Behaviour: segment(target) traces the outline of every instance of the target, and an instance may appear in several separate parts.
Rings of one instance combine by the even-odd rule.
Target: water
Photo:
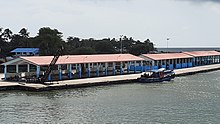
[[[93,123],[97,124],[110,123],[165,123],[173,124],[180,123],[194,124],[201,123],[220,123],[220,71],[213,71],[215,72],[202,73],[194,75],[182,77],[178,77],[172,82],[149,84],[138,84],[138,83],[118,85],[93,87],[44,92],[30,92],[14,91],[0,92],[0,123]]]
[[[211,51],[215,50],[220,51],[220,48],[157,48],[157,49],[160,53],[161,51],[164,52],[181,52],[196,51]]]

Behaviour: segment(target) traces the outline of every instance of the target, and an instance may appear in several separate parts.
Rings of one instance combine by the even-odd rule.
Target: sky
[[[36,36],[40,28],[45,27],[49,27],[53,29],[57,29],[63,33],[63,39],[66,40],[66,38],[70,36],[84,38],[93,38],[97,39],[108,38],[115,38],[119,39],[121,35],[132,37],[137,40],[143,41],[149,39],[154,43],[156,47],[220,47],[220,0],[0,0],[1,4],[0,11],[0,26],[4,29],[8,28],[12,30],[13,33],[18,33],[23,28],[27,28],[30,33],[30,36]]]

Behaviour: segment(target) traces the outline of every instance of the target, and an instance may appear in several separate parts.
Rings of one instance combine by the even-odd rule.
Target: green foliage
[[[116,51],[110,41],[106,40],[101,40],[103,41],[98,41],[95,46],[95,49],[97,52],[98,53],[104,54],[109,53],[116,53]]]
[[[78,55],[88,54],[86,55],[90,54],[95,54],[96,52],[93,48],[89,47],[78,47],[80,48],[76,48],[73,52],[73,54]]]
[[[61,32],[60,32],[56,29],[52,29],[48,27],[42,27],[44,28],[40,28],[38,34],[34,37],[29,37],[29,33],[27,29],[26,28],[22,28],[17,34],[13,34],[11,30],[10,29],[6,29],[0,28],[0,51],[1,55],[5,55],[6,53],[10,53],[10,51],[18,47],[35,47],[40,48],[40,55],[54,55],[54,54],[62,45],[64,48],[64,53],[62,54],[98,54],[117,53],[121,53],[121,51],[124,53],[130,53],[135,55],[139,55],[143,53],[148,53],[148,52],[156,50],[153,43],[148,39],[143,42],[139,41],[140,40],[135,40],[131,37],[129,38],[125,36],[121,38],[118,40],[115,38],[111,39],[109,38],[105,38],[100,40],[92,39],[94,38],[85,39],[81,39],[77,37],[73,37],[71,36],[67,38],[66,43],[62,38],[63,36]]]
[[[56,29],[51,29],[47,27],[40,29],[37,37],[34,38],[36,38],[35,42],[38,42],[34,44],[37,45],[35,46],[40,48],[40,54],[43,55],[53,55],[56,51],[58,49],[62,46],[64,46],[65,42],[62,39],[62,33],[60,32]]]

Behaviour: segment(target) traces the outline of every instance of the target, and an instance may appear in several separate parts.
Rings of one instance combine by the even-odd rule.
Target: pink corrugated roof
[[[101,55],[70,55],[60,56],[56,64],[71,64],[88,63],[106,62],[113,62],[134,61],[138,61],[145,60],[141,58],[130,54],[103,54]],[[53,58],[53,56],[34,56],[30,57],[20,57],[23,59],[30,62],[35,64],[38,65],[49,65],[51,61]]]
[[[194,58],[192,56],[182,53],[165,53],[161,54],[141,54],[144,56],[154,60],[164,60],[171,59],[186,58]]]
[[[184,53],[195,57],[206,56],[219,56],[220,54],[220,52],[214,51],[192,51],[190,52],[182,52]]]

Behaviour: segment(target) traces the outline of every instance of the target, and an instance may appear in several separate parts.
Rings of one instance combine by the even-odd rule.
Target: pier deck
[[[14,82],[0,81],[0,90],[8,90],[12,89],[12,90],[16,89],[21,90],[42,91],[46,90],[63,89],[67,88],[84,87],[92,86],[105,85],[112,84],[131,83],[141,75],[140,73],[138,74],[131,74],[121,75],[102,77],[89,78],[81,79],[68,80],[60,81],[55,81],[50,84],[50,83],[52,82],[46,82],[51,85],[35,84],[28,83],[22,82]],[[174,70],[177,76],[189,75],[201,72],[216,70],[220,69],[220,64],[215,64],[211,65],[201,66],[189,68],[179,69]]]

